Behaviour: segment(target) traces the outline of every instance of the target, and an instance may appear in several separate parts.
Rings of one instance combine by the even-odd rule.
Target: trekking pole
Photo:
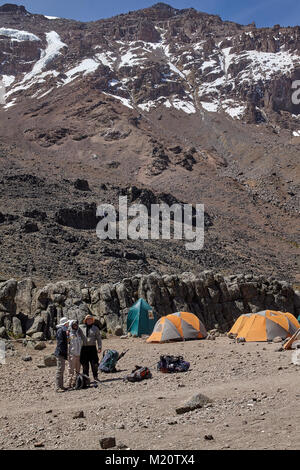
[[[118,362],[123,356],[124,358],[125,354],[130,350],[128,349],[124,351],[119,355]]]

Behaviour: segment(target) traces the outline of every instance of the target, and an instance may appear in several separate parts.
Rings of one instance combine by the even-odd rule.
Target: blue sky
[[[197,10],[220,15],[223,20],[231,20],[243,24],[248,24],[255,20],[257,27],[270,26],[277,24],[284,26],[300,24],[300,0],[209,0],[174,0],[165,2],[176,8],[186,8],[193,7]],[[134,0],[127,1],[115,0],[106,1],[96,0],[24,0],[20,1],[8,0],[4,2],[0,0],[0,5],[7,3],[13,3],[25,6],[29,12],[74,19],[81,21],[90,21],[113,16],[122,13],[150,6],[158,2],[156,0],[150,1],[145,0],[140,1]]]

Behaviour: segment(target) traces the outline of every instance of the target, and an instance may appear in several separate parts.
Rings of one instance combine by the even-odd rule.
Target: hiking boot
[[[61,393],[67,391],[68,389],[64,387],[60,388],[62,387],[57,387],[56,390],[57,393]]]

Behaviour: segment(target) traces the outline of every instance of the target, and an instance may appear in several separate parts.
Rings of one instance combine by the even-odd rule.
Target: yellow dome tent
[[[152,334],[147,340],[147,342],[156,342],[161,343],[161,342],[177,340],[198,339],[205,338],[207,334],[205,327],[196,315],[186,312],[177,312],[160,318],[155,325]]]
[[[277,311],[266,310],[256,313],[252,313],[241,315],[236,321],[228,335],[232,334],[239,338],[244,338],[248,342],[272,341],[276,337],[280,337],[284,339],[293,335],[300,326],[296,318],[290,313],[285,313]]]

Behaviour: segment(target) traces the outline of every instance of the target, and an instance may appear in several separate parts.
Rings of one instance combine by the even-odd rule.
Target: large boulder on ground
[[[53,354],[49,355],[44,356],[44,365],[47,367],[53,367],[57,365],[57,360],[55,355]]]
[[[13,317],[12,322],[12,331],[14,336],[17,337],[22,337],[23,335],[23,331],[21,322],[17,317]]]
[[[115,335],[118,336],[122,336],[124,334],[123,329],[119,324],[115,329],[114,332]]]
[[[6,330],[6,328],[4,327],[0,327],[0,338],[3,339],[7,339],[8,337]]]
[[[36,333],[41,332],[43,331],[44,325],[44,320],[41,315],[37,315],[33,320],[33,323],[32,320],[28,320],[28,322],[30,325],[29,329],[26,331],[26,335],[31,336]]]
[[[14,313],[15,313],[16,309],[15,301],[15,297],[17,290],[17,281],[13,279],[0,283],[0,310],[5,312]]]
[[[85,229],[83,230],[95,229],[98,221],[96,214],[96,203],[86,203],[86,202],[82,204],[75,207],[68,207],[60,208],[55,215],[55,219],[58,224],[65,226],[71,227],[77,229]]]
[[[33,345],[34,350],[42,350],[46,348],[46,346],[45,342],[41,341],[39,342],[34,344],[34,347]]]
[[[21,228],[23,232],[27,234],[32,233],[38,232],[39,230],[38,224],[35,222],[30,220],[26,220],[22,226]]]
[[[45,339],[44,334],[43,332],[37,332],[32,335],[32,339],[36,341],[43,341]]]
[[[21,313],[28,316],[31,316],[31,307],[33,291],[35,289],[35,285],[32,279],[28,278],[22,280],[17,283],[17,288],[15,298],[16,310],[16,314]]]
[[[63,316],[73,320],[78,320],[79,324],[82,324],[84,319],[86,315],[91,314],[91,311],[86,303],[81,302],[77,305],[73,303],[72,299],[66,301],[66,305],[63,308]]]
[[[203,408],[207,404],[212,402],[212,400],[206,396],[200,393],[198,393],[192,397],[184,403],[176,408],[176,413],[178,414],[182,414],[199,408]]]
[[[75,190],[76,189],[83,191],[90,191],[89,184],[87,180],[83,179],[77,179],[74,183]]]

